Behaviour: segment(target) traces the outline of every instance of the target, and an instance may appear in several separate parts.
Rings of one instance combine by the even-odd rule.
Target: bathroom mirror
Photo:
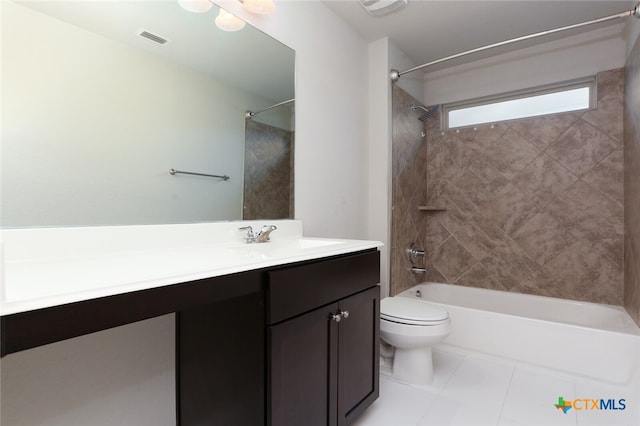
[[[181,8],[177,1],[88,1],[2,1],[2,117],[1,227],[84,226],[180,223],[243,219],[243,207],[250,199],[244,199],[245,135],[249,120],[265,125],[268,132],[285,132],[293,141],[294,101],[285,107],[268,110],[276,117],[245,119],[245,111],[259,111],[294,97],[294,51],[249,25],[236,32],[221,31],[214,22],[219,10],[215,5],[207,13],[191,13]],[[229,179],[169,172],[173,170],[225,176]],[[251,155],[265,156],[270,153],[256,150]],[[253,171],[267,180],[270,174]],[[253,137],[262,130],[251,129]]]

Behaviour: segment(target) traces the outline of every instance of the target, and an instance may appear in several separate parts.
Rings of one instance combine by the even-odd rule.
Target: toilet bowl
[[[399,381],[414,384],[430,384],[433,380],[432,345],[442,341],[449,334],[451,327],[451,322],[447,311],[437,305],[424,301],[403,297],[388,297],[381,300],[380,305],[380,334],[382,339],[395,348],[392,369],[392,376]]]

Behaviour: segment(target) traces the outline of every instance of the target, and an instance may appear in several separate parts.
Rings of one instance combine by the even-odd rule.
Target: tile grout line
[[[512,384],[514,376],[515,376],[516,368],[517,368],[514,364],[513,367],[511,375],[507,389],[503,398],[502,404],[500,410],[496,426],[498,426],[502,417],[502,415],[506,402],[508,396],[511,389]]]
[[[577,396],[576,389],[576,387],[575,376],[572,375],[573,394],[573,399],[575,400]],[[578,426],[578,414],[574,409],[575,417],[575,426]]]
[[[423,423],[430,411],[434,406],[437,400],[442,393],[444,389],[451,380],[464,361],[468,358],[468,354],[462,354],[462,358],[456,367],[451,373],[440,389],[438,391],[426,410],[422,416],[416,424],[418,426]]]

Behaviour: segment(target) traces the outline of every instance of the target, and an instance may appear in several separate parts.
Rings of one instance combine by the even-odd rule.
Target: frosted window
[[[469,107],[464,107],[457,109],[448,110],[448,127],[453,128],[514,119],[528,117],[586,109],[590,108],[591,92],[591,86],[577,88],[539,95],[528,96],[504,101],[488,103]]]

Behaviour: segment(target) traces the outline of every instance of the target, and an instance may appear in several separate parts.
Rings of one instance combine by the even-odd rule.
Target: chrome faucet
[[[269,242],[270,240],[270,233],[276,230],[278,228],[274,225],[265,225],[256,236],[255,241],[255,242],[260,243]]]
[[[274,225],[264,225],[260,231],[256,234],[253,230],[252,226],[248,226],[239,228],[240,231],[247,231],[245,238],[245,242],[249,244],[252,243],[264,243],[270,241],[270,233],[278,228]]]

